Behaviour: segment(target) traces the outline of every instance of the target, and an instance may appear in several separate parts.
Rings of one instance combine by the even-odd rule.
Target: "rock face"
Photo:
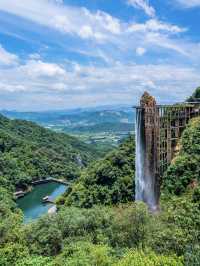
[[[140,102],[140,107],[137,107],[136,140],[136,174],[137,172],[136,181],[136,200],[141,200],[147,203],[147,204],[151,210],[158,210],[159,208],[160,189],[161,179],[164,173],[176,154],[178,153],[180,148],[179,143],[180,136],[190,120],[192,118],[200,116],[200,107],[199,103],[189,104],[161,105],[157,106],[155,98],[151,96],[147,91],[142,96]]]
[[[156,105],[156,101],[154,97],[149,94],[149,93],[145,91],[141,98],[140,103],[141,106],[144,107],[155,107]]]
[[[157,109],[155,98],[151,96],[148,92],[145,92],[141,98],[140,103],[142,108],[137,110],[137,122],[136,129],[137,127],[136,138],[136,150],[138,154],[136,154],[136,199],[145,202],[149,206],[150,210],[155,211],[159,209],[159,193],[160,195],[159,177],[157,174],[157,140],[159,132],[158,133],[159,128],[158,124],[159,119],[158,108]]]

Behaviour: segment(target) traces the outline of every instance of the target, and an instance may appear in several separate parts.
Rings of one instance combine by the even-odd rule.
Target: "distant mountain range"
[[[135,115],[134,111],[131,107],[125,106],[109,106],[103,107],[87,108],[83,109],[46,111],[44,112],[28,112],[10,111],[4,110],[0,111],[4,115],[9,118],[14,119],[21,119],[30,121],[35,122],[41,125],[58,131],[62,131],[70,133],[84,133],[88,132],[92,133],[105,132],[128,132],[133,130]]]

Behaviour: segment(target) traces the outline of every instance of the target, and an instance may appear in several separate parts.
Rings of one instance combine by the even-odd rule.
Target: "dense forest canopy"
[[[111,152],[102,159],[91,165],[84,171],[83,170],[80,177],[72,186],[68,191],[66,195],[65,204],[80,207],[92,207],[93,205],[100,204],[110,205],[120,203],[118,202],[124,203],[131,202],[134,198],[134,193],[135,157],[135,149],[134,138],[130,136],[130,137],[115,150]]]
[[[135,165],[134,164],[134,136],[131,136],[117,148],[109,153],[105,157],[94,162],[94,149],[73,138],[63,134],[57,134],[31,123],[23,121],[13,121],[0,117],[0,177],[0,265],[5,266],[107,266],[200,266],[200,191],[199,180],[200,172],[199,168],[200,162],[199,156],[200,146],[200,118],[193,119],[184,132],[180,141],[180,150],[165,174],[162,187],[161,206],[161,212],[156,215],[152,215],[144,204],[133,202]],[[12,187],[23,183],[28,184],[32,178],[45,172],[49,174],[55,173],[55,177],[77,178],[65,195],[58,200],[58,213],[53,215],[47,215],[32,223],[24,225],[22,212],[18,208],[12,198]],[[82,169],[74,158],[78,153],[81,157],[86,168]],[[74,176],[74,170],[78,168],[78,173]],[[72,177],[65,173],[73,173]]]
[[[0,116],[0,185],[24,187],[29,184],[31,181],[48,177],[61,178],[69,180],[69,179],[73,179],[78,177],[82,168],[92,161],[96,159],[101,155],[101,151],[97,150],[94,145],[88,145],[71,136],[64,134],[52,132],[52,131],[39,126],[34,123],[21,120],[10,120],[1,115]]]

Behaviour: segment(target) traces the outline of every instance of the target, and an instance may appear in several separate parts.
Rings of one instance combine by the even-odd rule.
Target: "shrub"
[[[113,255],[113,250],[107,246],[103,245],[95,245],[88,242],[76,242],[66,246],[61,255],[56,258],[53,262],[53,265],[68,266],[79,266],[77,265],[86,266],[94,266],[92,265],[101,266],[110,266],[112,265],[114,260]]]
[[[183,259],[178,257],[174,255],[170,256],[158,255],[151,251],[133,250],[130,251],[124,255],[124,258],[119,261],[119,262],[114,265],[117,266],[162,266],[183,266]]]

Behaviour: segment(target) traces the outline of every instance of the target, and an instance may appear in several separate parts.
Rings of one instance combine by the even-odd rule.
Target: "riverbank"
[[[16,200],[23,197],[32,191],[33,187],[41,184],[45,184],[47,183],[54,182],[62,184],[69,187],[70,183],[69,181],[66,181],[62,179],[50,178],[46,178],[48,179],[42,179],[31,182],[31,186],[30,186],[25,190],[20,190],[13,193],[13,198]]]
[[[34,181],[30,184],[35,185],[42,184],[50,182],[56,182],[67,186],[71,183],[69,182],[68,182],[62,179],[50,178],[46,178],[48,179],[43,179],[35,181]]]
[[[58,182],[46,182],[41,184],[40,184],[33,186],[33,187],[32,191],[23,197],[17,200],[16,201],[17,205],[22,211],[24,215],[24,222],[25,224],[31,222],[36,219],[37,219],[43,215],[47,214],[50,209],[50,213],[54,213],[52,212],[55,211],[56,203],[57,198],[64,194],[68,187]],[[48,202],[44,202],[43,198],[49,198]]]
[[[57,208],[55,204],[54,206],[53,206],[48,210],[48,214],[55,214],[57,212]]]
[[[13,193],[13,198],[16,200],[23,197],[32,191],[33,187],[31,186],[27,186],[29,187],[25,190],[20,190]]]

